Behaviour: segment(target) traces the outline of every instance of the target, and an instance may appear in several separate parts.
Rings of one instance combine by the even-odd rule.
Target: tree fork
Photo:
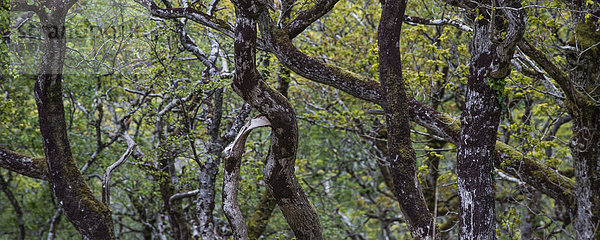
[[[255,55],[256,51],[257,29],[256,25],[257,19],[261,14],[265,18],[269,18],[263,2],[248,0],[238,0],[234,2],[236,17],[235,37],[234,42],[235,64],[236,70],[232,85],[236,93],[265,116],[271,124],[272,131],[270,151],[263,172],[263,178],[291,228],[298,239],[322,239],[322,232],[318,216],[315,211],[294,174],[294,168],[298,143],[298,130],[295,113],[289,101],[280,93],[265,83],[256,69]]]

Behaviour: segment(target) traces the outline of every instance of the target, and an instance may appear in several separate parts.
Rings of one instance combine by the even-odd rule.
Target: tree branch
[[[381,98],[379,91],[380,86],[379,82],[375,81],[322,61],[306,55],[297,49],[293,44],[285,30],[278,27],[273,24],[269,17],[263,17],[260,23],[261,33],[270,52],[274,54],[285,67],[304,77],[313,81],[337,88],[355,97],[380,104]]]
[[[150,13],[154,16],[167,19],[178,18],[186,18],[208,27],[215,29],[232,38],[234,36],[232,28],[228,22],[218,19],[213,16],[198,11],[192,8],[187,7],[185,8],[168,8],[164,9],[159,7],[154,1],[150,0],[134,0],[149,10]]]
[[[331,11],[331,10],[339,0],[321,0],[315,4],[312,8],[307,10],[301,11],[295,19],[291,21],[287,27],[288,33],[289,38],[292,39],[301,33],[314,22],[320,18],[324,15]]]
[[[173,195],[169,198],[169,204],[171,205],[175,204],[173,203],[176,199],[177,200],[184,198],[192,197],[196,195],[201,191],[197,189],[190,191],[181,193],[177,193]]]
[[[241,159],[244,149],[247,137],[253,129],[261,127],[266,127],[271,125],[268,119],[264,116],[250,120],[243,128],[242,128],[234,141],[226,147],[223,153],[225,167],[223,187],[223,209],[230,224],[234,235],[234,239],[248,239],[248,231],[241,211],[237,200],[240,171]]]
[[[573,86],[570,82],[568,75],[564,72],[549,59],[546,54],[542,52],[530,43],[525,39],[522,39],[518,44],[519,49],[526,55],[536,63],[545,71],[557,82],[559,86],[563,91],[569,101],[574,101],[577,95],[581,95]]]
[[[48,169],[47,164],[45,158],[41,157],[35,158],[23,155],[20,154],[1,147],[0,148],[0,167],[4,168],[11,171],[30,177],[43,180],[48,180]]]
[[[102,201],[106,206],[110,206],[110,184],[112,172],[118,168],[134,151],[137,145],[130,136],[126,133],[124,133],[124,137],[126,140],[128,147],[125,153],[122,155],[120,159],[107,168],[107,170],[104,175],[102,187],[103,188],[102,195]]]
[[[413,16],[405,16],[404,19],[405,22],[428,25],[434,25],[438,26],[443,25],[447,25],[452,26],[460,30],[468,32],[472,32],[474,30],[469,26],[464,24],[458,21],[449,19],[432,19],[434,20]]]
[[[28,4],[27,1],[28,0],[11,0],[11,6],[10,4],[11,10],[12,11],[31,11],[37,13],[41,12],[40,11],[40,8],[37,6]]]

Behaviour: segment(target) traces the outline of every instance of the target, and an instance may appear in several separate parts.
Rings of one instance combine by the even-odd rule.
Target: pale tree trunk
[[[457,160],[457,184],[460,202],[459,216],[460,220],[459,239],[495,239],[494,204],[494,183],[492,177],[494,166],[494,152],[496,144],[496,136],[501,114],[501,102],[504,86],[504,79],[510,72],[510,62],[516,44],[523,35],[524,27],[524,15],[521,11],[505,10],[494,10],[489,14],[490,10],[481,7],[478,11],[472,11],[470,18],[474,21],[474,31],[471,46],[471,52],[470,69],[465,100],[466,106],[461,118],[461,130]],[[500,0],[499,4],[504,7],[520,7],[520,3],[516,1],[509,2]],[[502,32],[506,33],[505,39],[493,39]],[[492,5],[488,1],[481,1],[480,4]],[[507,24],[494,24],[506,20]],[[481,15],[483,19],[476,19]]]
[[[436,232],[432,215],[428,210],[416,173],[416,158],[411,139],[408,106],[408,100],[402,75],[401,60],[399,48],[399,40],[401,31],[402,21],[406,7],[406,0],[387,0],[384,4],[378,30],[379,52],[379,70],[383,97],[388,136],[388,159],[393,180],[396,196],[407,224],[414,239],[435,239]]]

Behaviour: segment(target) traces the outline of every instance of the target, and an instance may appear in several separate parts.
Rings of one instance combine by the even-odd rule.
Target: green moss
[[[437,117],[437,118],[443,122],[448,125],[452,132],[454,132],[457,134],[459,133],[461,129],[460,122],[459,120],[453,118],[446,114],[441,114],[441,115]]]
[[[495,150],[499,152],[507,155],[512,159],[522,159],[524,158],[523,154],[513,149],[509,146],[502,142],[498,141],[496,141],[496,143]],[[509,162],[509,165],[512,164],[512,160],[510,164]]]
[[[600,32],[596,30],[594,26],[590,23],[580,22],[575,28],[577,39],[577,44],[580,50],[585,50],[597,44],[600,40]],[[598,46],[597,46],[592,49],[588,50],[589,51],[597,52]],[[573,41],[571,39],[570,43]]]
[[[43,180],[47,180],[49,176],[48,171],[48,166],[45,158],[43,157],[39,157],[35,158],[32,158],[32,160],[34,163],[34,164],[40,171],[44,176]]]

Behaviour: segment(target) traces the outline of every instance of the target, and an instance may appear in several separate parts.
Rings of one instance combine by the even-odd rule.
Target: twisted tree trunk
[[[113,225],[110,211],[106,205],[96,199],[83,178],[77,166],[72,154],[67,135],[62,94],[63,67],[66,49],[65,28],[65,18],[68,10],[76,1],[53,1],[33,6],[21,1],[14,1],[12,10],[29,10],[34,11],[38,14],[42,26],[44,53],[41,60],[40,69],[34,88],[36,102],[38,111],[40,130],[42,137],[48,171],[48,178],[52,185],[52,189],[58,201],[66,216],[80,233],[83,239],[114,239]]]
[[[258,16],[264,11],[264,5],[257,1],[249,0],[235,0],[234,4],[236,12],[236,22],[234,46],[236,71],[233,82],[233,88],[244,100],[264,115],[271,124],[272,131],[270,151],[263,172],[263,178],[291,228],[298,239],[322,239],[321,229],[318,217],[294,174],[294,167],[298,142],[298,131],[295,113],[291,105],[283,95],[265,83],[256,69],[255,56],[256,49],[257,29],[256,25]],[[266,17],[270,17],[265,13]]]

